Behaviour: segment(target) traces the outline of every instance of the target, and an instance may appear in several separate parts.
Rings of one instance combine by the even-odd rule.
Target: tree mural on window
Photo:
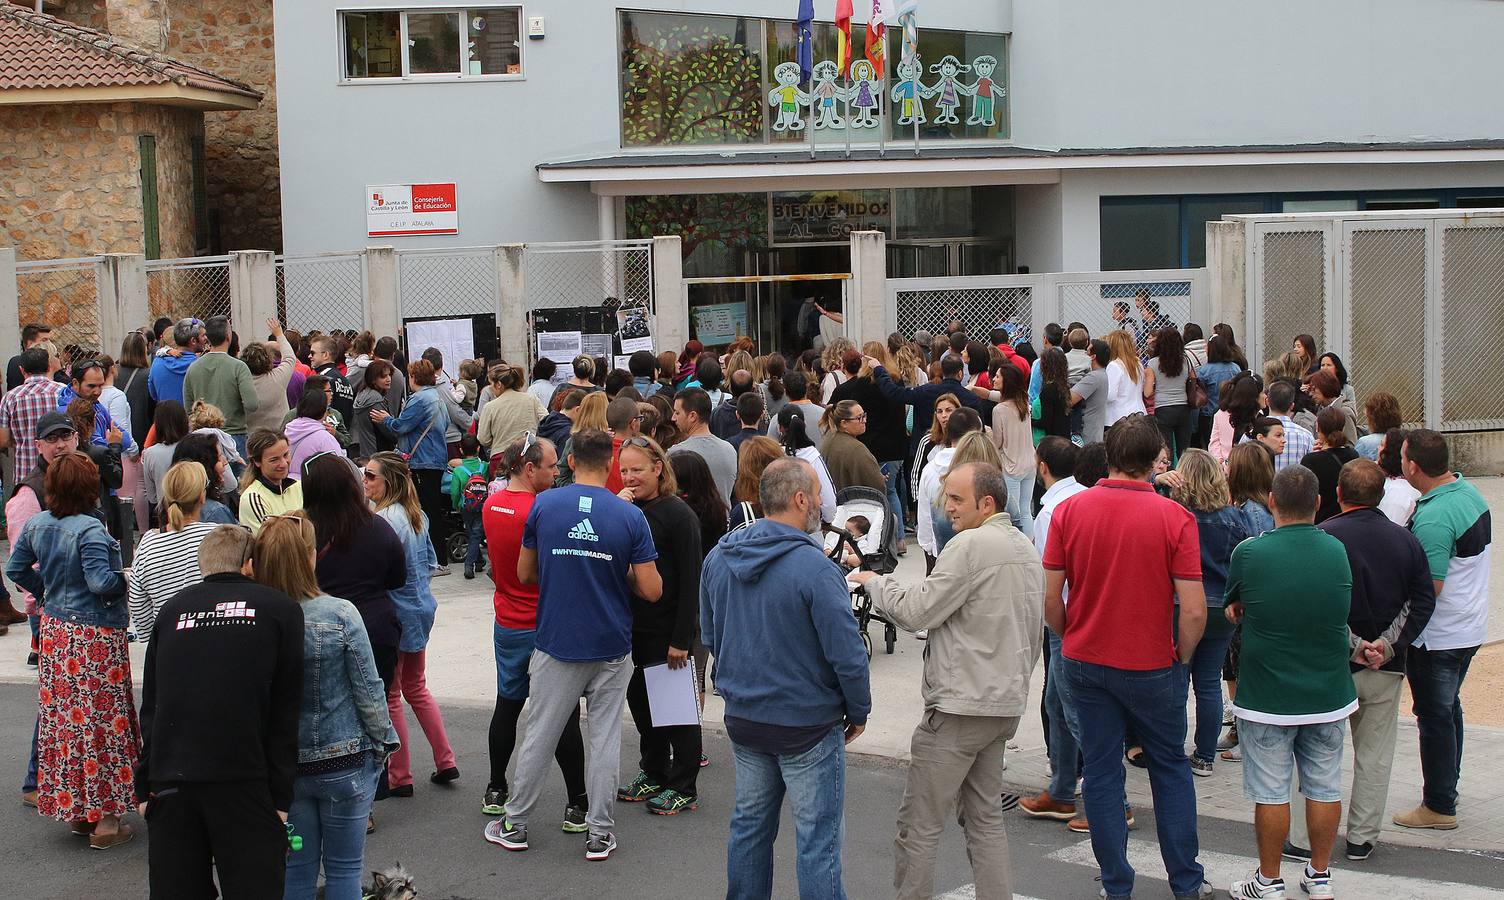
[[[687,259],[702,245],[719,244],[728,250],[742,251],[765,245],[767,232],[767,202],[765,194],[727,194],[698,195],[657,195],[629,198],[625,205],[627,230],[630,237],[644,239],[652,236],[681,236],[683,257]]]
[[[631,14],[623,14],[622,96],[622,143],[628,146],[707,143],[746,143],[762,141],[761,64],[757,48],[749,44],[741,24],[730,36],[700,20],[679,21],[666,27],[636,27]]]

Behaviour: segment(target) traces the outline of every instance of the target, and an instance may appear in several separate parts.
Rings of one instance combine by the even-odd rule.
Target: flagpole
[[[815,109],[819,99],[815,96],[816,79],[812,76],[809,82],[810,89],[809,118],[810,157],[813,161],[816,157],[815,138]]]
[[[850,112],[851,104],[849,88],[849,60],[847,70],[843,77],[843,91],[845,114],[844,124],[845,140],[845,156],[848,160],[851,155],[851,116]]]
[[[879,158],[885,158],[887,122],[886,109],[886,79],[880,79],[881,85],[877,93],[877,108],[879,123]]]

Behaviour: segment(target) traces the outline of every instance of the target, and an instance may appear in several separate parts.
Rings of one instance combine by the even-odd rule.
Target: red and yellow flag
[[[866,33],[865,55],[874,68],[876,78],[881,79],[885,77],[886,69],[886,57],[885,48],[886,40],[887,0],[870,0],[871,13]]]
[[[840,74],[844,77],[848,75],[852,57],[851,34],[851,21],[853,14],[853,0],[836,0],[835,13],[835,23],[838,30],[838,63]]]

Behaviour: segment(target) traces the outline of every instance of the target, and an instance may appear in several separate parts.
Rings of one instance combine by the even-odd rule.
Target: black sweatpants
[[[627,691],[627,703],[640,737],[640,768],[649,778],[666,789],[673,789],[687,797],[697,797],[697,779],[699,771],[699,759],[703,749],[701,727],[697,725],[653,727],[643,667],[662,663],[667,660],[668,639],[645,645],[640,637],[634,636],[633,660],[634,669]]]
[[[446,550],[449,533],[449,524],[446,517],[452,506],[450,496],[443,491],[442,482],[444,470],[413,469],[412,473],[420,506],[429,519],[430,537],[439,565],[447,567],[451,561]]]
[[[273,805],[265,780],[242,782],[155,784],[147,809],[150,896],[159,900],[210,900],[220,895],[226,900],[261,900],[283,896],[287,848],[287,832]],[[214,886],[217,870],[219,890]]]
[[[489,787],[507,792],[506,771],[516,748],[518,722],[526,701],[509,699],[498,694],[488,733],[490,772]],[[585,753],[579,713],[577,708],[575,715],[568,720],[556,746],[555,758],[565,782],[569,805],[582,809],[589,808],[585,777]]]

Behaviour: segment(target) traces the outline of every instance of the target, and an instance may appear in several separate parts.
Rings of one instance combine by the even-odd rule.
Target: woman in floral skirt
[[[85,454],[75,452],[58,456],[48,467],[45,478],[47,509],[30,518],[12,550],[5,573],[40,600],[38,813],[71,824],[74,834],[89,836],[91,848],[105,849],[130,840],[134,831],[118,819],[134,807],[133,773],[140,747],[140,733],[132,693],[126,633],[128,615],[119,544],[109,536],[96,508],[100,492],[99,469]]]

